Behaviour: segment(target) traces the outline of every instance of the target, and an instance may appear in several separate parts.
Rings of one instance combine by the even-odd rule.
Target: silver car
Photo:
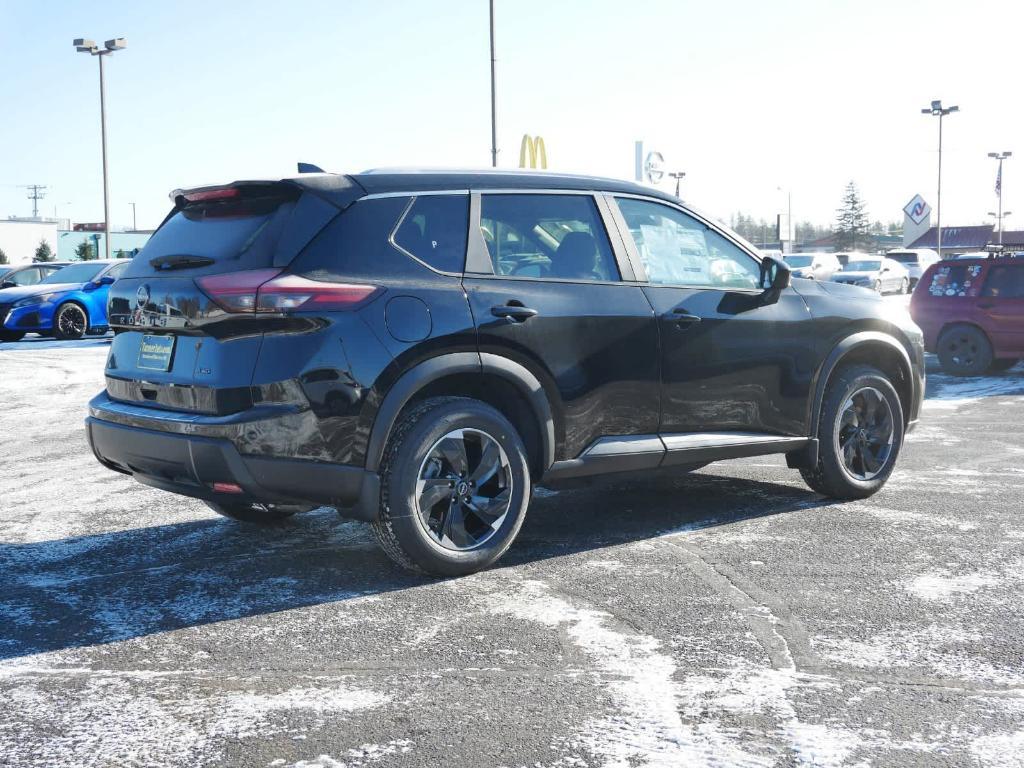
[[[842,270],[834,275],[832,280],[836,282],[861,286],[872,289],[881,294],[892,292],[904,294],[910,291],[910,280],[908,270],[900,263],[891,259],[883,257],[850,260]]]

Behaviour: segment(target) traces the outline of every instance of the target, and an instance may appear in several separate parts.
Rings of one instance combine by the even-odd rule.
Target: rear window
[[[147,262],[165,256],[188,256],[203,257],[219,261],[233,260],[239,262],[238,269],[250,269],[271,266],[273,248],[285,221],[294,206],[290,203],[279,205],[279,201],[247,201],[233,206],[191,206],[176,213],[155,232],[142,251],[142,258]]]
[[[913,265],[918,263],[918,255],[914,253],[895,253],[891,252],[885,255],[891,259],[905,265]]]
[[[928,285],[928,293],[933,296],[940,297],[965,297],[978,295],[980,286],[980,276],[983,269],[982,265],[953,264],[937,266]]]
[[[426,195],[415,198],[394,235],[394,241],[397,246],[434,269],[444,272],[462,273],[465,263],[468,229],[468,195]]]
[[[42,280],[40,284],[84,283],[93,279],[104,269],[108,267],[108,263],[98,263],[94,262],[70,265],[52,273]]]

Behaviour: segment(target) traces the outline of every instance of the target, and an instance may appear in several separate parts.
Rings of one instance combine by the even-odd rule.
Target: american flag
[[[997,172],[997,177],[995,187],[995,192],[998,196],[1001,192],[1001,162]]]

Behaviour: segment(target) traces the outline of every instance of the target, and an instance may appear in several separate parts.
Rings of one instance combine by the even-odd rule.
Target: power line
[[[45,191],[48,187],[45,185],[19,185],[30,190],[29,194],[27,196],[33,203],[33,218],[38,218],[38,204],[40,200],[46,197]]]

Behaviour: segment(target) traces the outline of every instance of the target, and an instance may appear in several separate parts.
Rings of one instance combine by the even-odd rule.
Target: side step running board
[[[599,438],[577,458],[554,463],[545,474],[544,481],[552,481],[605,473],[647,470],[665,467],[701,464],[721,460],[779,453],[792,454],[805,450],[809,454],[813,452],[816,463],[817,441],[806,437],[789,437],[762,433],[740,432],[708,432]]]

